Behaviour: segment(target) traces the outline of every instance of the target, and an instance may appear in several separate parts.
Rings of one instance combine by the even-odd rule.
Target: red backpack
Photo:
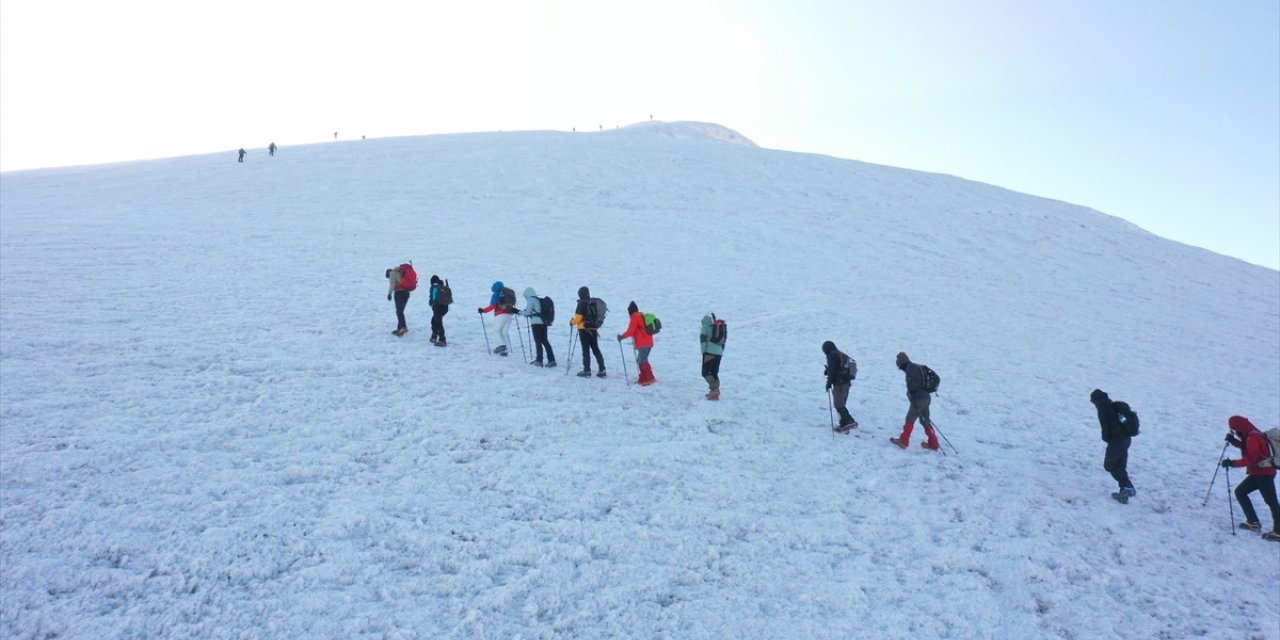
[[[417,275],[411,263],[403,263],[398,268],[401,274],[401,278],[398,286],[398,290],[409,291],[415,290],[417,285]]]

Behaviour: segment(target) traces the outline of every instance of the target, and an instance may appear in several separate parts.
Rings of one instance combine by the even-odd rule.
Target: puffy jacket
[[[705,355],[711,355],[722,356],[724,353],[724,347],[711,341],[711,337],[713,322],[713,317],[709,314],[702,319],[700,337],[701,349],[701,353]]]
[[[544,323],[541,317],[541,302],[537,296],[536,292],[531,286],[524,290],[523,295],[526,300],[526,308],[518,313],[528,318],[530,325],[542,325]]]
[[[629,338],[633,339],[635,348],[652,348],[654,344],[653,336],[648,333],[643,312],[636,311],[631,314],[629,324],[627,330],[620,335],[622,339]]]
[[[1266,459],[1271,455],[1269,442],[1265,434],[1258,429],[1246,418],[1239,416],[1232,416],[1229,420],[1229,425],[1232,431],[1240,435],[1242,440],[1232,439],[1231,444],[1242,450],[1242,457],[1231,462],[1233,467],[1245,466],[1247,475],[1254,476],[1276,476],[1276,468],[1258,466],[1258,463]]]
[[[506,285],[501,281],[495,281],[491,286],[492,293],[490,303],[488,306],[481,309],[481,313],[494,312],[495,316],[499,315],[510,314],[512,310],[499,308],[498,303],[501,289]]]

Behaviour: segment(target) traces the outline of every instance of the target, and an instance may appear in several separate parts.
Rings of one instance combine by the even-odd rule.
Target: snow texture
[[[0,186],[0,633],[7,638],[676,638],[1280,638],[1280,545],[1232,529],[1227,496],[1242,473],[1215,473],[1228,416],[1242,413],[1264,428],[1280,424],[1280,273],[1157,237],[1103,213],[952,177],[761,148],[722,126],[693,123],[650,123],[601,133],[515,132],[350,141],[251,153],[242,165],[233,153],[114,165],[6,173]],[[487,354],[479,315],[494,279],[554,297],[559,317],[550,331],[561,368],[554,371]],[[1133,405],[1144,421],[1128,465],[1139,494],[1125,506],[1113,501],[1090,392],[1096,386]],[[893,447],[906,407],[898,350],[942,374],[933,416],[950,443],[948,454]],[[579,379],[566,324],[581,284],[612,307],[601,341],[610,377]],[[822,341],[830,339],[860,362],[849,405],[862,426],[850,436],[833,436],[822,374]],[[629,343],[616,343],[629,300],[665,321],[650,359],[659,383],[637,388]],[[699,372],[698,323],[710,311],[730,323],[721,402],[708,402]],[[383,270],[411,258],[424,284],[407,304],[411,331],[398,339]],[[446,319],[449,348],[430,346],[425,281],[433,273],[449,278],[457,301]]]

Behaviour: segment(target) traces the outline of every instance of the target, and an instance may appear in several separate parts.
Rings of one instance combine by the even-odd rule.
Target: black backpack
[[[555,316],[555,308],[553,300],[548,296],[539,297],[540,307],[540,311],[539,316],[547,327],[552,326]]]
[[[857,365],[856,360],[844,353],[839,351],[838,351],[842,373],[848,375],[850,381],[856,379],[857,369]]]
[[[919,366],[922,374],[923,390],[929,393],[933,393],[937,392],[940,382],[940,376],[928,366],[921,364]]]
[[[447,279],[440,285],[434,305],[447,307],[452,304],[453,300],[452,292],[447,280]]]
[[[1137,414],[1130,407],[1126,402],[1120,401],[1115,401],[1112,405],[1116,415],[1116,420],[1119,425],[1125,429],[1127,434],[1131,437],[1139,435],[1140,429],[1140,422]]]
[[[590,298],[586,306],[585,323],[589,328],[598,328],[603,324],[607,311],[607,304],[602,300],[598,298]]]
[[[502,287],[499,292],[496,308],[505,312],[511,310],[515,305],[515,292],[511,289],[507,287]]]

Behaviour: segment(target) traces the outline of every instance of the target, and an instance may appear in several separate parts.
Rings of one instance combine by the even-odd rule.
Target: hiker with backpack
[[[856,361],[852,358],[840,351],[832,341],[825,341],[822,345],[822,350],[827,360],[824,372],[826,379],[826,389],[829,393],[834,406],[840,417],[839,424],[834,427],[835,431],[845,434],[859,425],[847,410],[846,404],[852,381],[856,378]]]
[[[1242,457],[1235,460],[1225,459],[1220,463],[1223,468],[1246,466],[1246,477],[1236,488],[1234,493],[1244,513],[1245,522],[1238,524],[1241,529],[1257,532],[1261,530],[1261,524],[1249,496],[1254,491],[1259,492],[1270,510],[1273,525],[1271,531],[1262,535],[1263,539],[1270,541],[1280,541],[1280,502],[1277,498],[1275,483],[1277,458],[1280,454],[1274,450],[1275,446],[1273,439],[1280,440],[1280,430],[1274,429],[1265,434],[1243,416],[1232,416],[1228,421],[1230,432],[1224,440],[1242,451]]]
[[[571,325],[577,328],[579,337],[582,347],[583,371],[579,373],[577,377],[591,377],[591,357],[593,353],[599,368],[596,377],[606,378],[606,372],[602,354],[598,344],[598,330],[604,319],[607,307],[600,299],[591,297],[589,290],[585,285],[578,289],[578,299]]]
[[[535,290],[531,287],[527,287],[523,293],[526,300],[526,308],[518,313],[528,319],[536,352],[535,359],[530,364],[539,367],[555,368],[557,366],[551,344],[548,339],[548,328],[554,318],[554,304],[550,298],[538,297]],[[546,361],[542,360],[545,348]]]
[[[432,332],[430,342],[437,347],[447,347],[443,322],[443,317],[447,314],[449,306],[452,302],[452,294],[447,282],[442,280],[436,275],[432,275],[430,279],[429,303],[432,310],[431,326]]]
[[[727,327],[723,320],[717,319],[712,312],[704,316],[701,322],[700,341],[700,349],[702,357],[702,364],[701,373],[709,388],[708,392],[705,396],[707,400],[717,401],[720,396],[720,387],[719,370],[727,339]]]
[[[635,302],[631,301],[628,306],[630,321],[627,329],[621,334],[617,334],[617,339],[620,343],[623,339],[631,338],[636,356],[637,367],[639,371],[636,383],[641,386],[651,385],[656,381],[648,360],[650,352],[654,344],[654,340],[646,321],[646,315],[640,312]]]
[[[499,344],[492,352],[506,358],[509,354],[509,331],[511,322],[516,312],[514,291],[506,287],[502,281],[495,281],[491,286],[492,293],[490,303],[487,307],[478,308],[479,314],[494,312],[494,319],[493,324]]]
[[[403,336],[408,330],[404,312],[411,293],[416,287],[417,277],[411,263],[404,263],[395,268],[387,269],[385,275],[389,282],[387,297],[389,301],[394,299],[398,324],[396,329],[392,333],[398,337]]]
[[[1119,486],[1119,490],[1111,494],[1114,499],[1126,505],[1129,499],[1137,495],[1127,472],[1128,451],[1133,437],[1137,432],[1138,417],[1132,411],[1127,403],[1112,401],[1108,394],[1099,389],[1094,389],[1090,396],[1090,400],[1096,407],[1101,430],[1101,439],[1108,444],[1104,456],[1104,469],[1111,474]]]
[[[921,445],[925,449],[937,451],[940,447],[935,430],[930,419],[929,409],[932,391],[925,372],[927,367],[911,362],[907,354],[901,352],[896,355],[896,367],[904,372],[909,406],[900,437],[890,439],[892,443],[903,449],[907,448],[917,418],[925,430],[927,441]]]

